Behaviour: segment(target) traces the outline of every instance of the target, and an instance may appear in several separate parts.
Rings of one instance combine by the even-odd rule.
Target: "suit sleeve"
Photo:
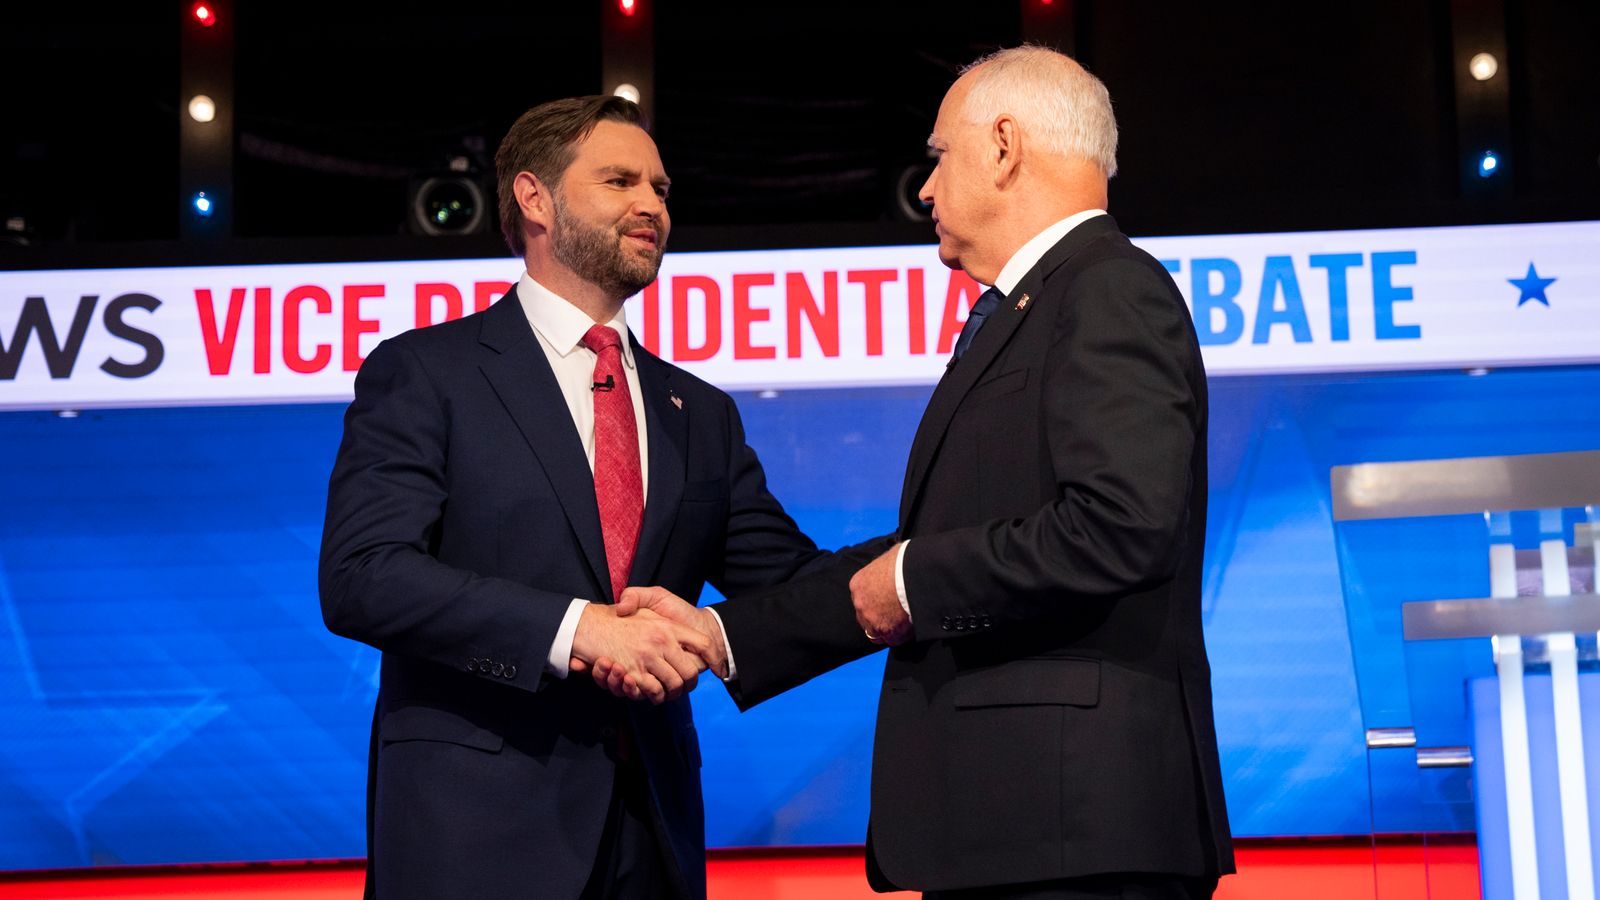
[[[837,551],[800,577],[773,590],[737,597],[715,605],[724,633],[738,666],[738,678],[726,684],[735,703],[742,711],[818,676],[883,648],[867,639],[856,619],[848,583],[857,570],[894,545],[894,536],[885,536]]]
[[[319,586],[324,619],[330,631],[383,650],[471,672],[490,680],[534,690],[546,683],[544,662],[571,598],[445,565],[434,557],[447,497],[446,464],[449,440],[446,411],[417,354],[402,341],[390,340],[375,349],[357,374],[354,400],[346,414],[344,435],[331,477],[319,568]],[[502,663],[499,676],[474,664],[480,658]]]
[[[1057,485],[1056,499],[1032,515],[917,536],[907,547],[904,569],[916,640],[947,639],[973,633],[942,628],[944,617],[988,615],[997,629],[1024,624],[1055,614],[1075,596],[1106,599],[1145,589],[1173,577],[1181,555],[1189,509],[1192,454],[1204,418],[1202,370],[1188,312],[1170,279],[1138,259],[1113,259],[1094,264],[1074,278],[1062,300],[1044,370],[1042,398],[1043,432]]]

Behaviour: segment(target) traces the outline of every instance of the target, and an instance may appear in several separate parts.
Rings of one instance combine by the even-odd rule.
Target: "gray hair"
[[[1042,46],[1025,45],[988,54],[962,69],[960,75],[970,77],[970,89],[963,108],[964,118],[972,124],[988,124],[1001,114],[1011,114],[1026,133],[1043,143],[1044,149],[1063,156],[1083,158],[1097,165],[1108,178],[1116,174],[1117,129],[1108,91],[1101,82],[1070,57]]]

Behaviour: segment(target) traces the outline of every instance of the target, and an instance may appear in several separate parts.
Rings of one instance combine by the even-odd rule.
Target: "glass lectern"
[[[1341,574],[1367,740],[1374,834],[1412,834],[1437,843],[1452,833],[1476,831],[1483,896],[1488,900],[1596,900],[1595,859],[1600,848],[1600,664],[1596,646],[1600,601],[1595,591],[1596,544],[1600,539],[1600,451],[1350,465],[1332,469],[1331,486]]]

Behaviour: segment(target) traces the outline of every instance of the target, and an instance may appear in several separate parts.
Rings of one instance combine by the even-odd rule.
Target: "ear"
[[[1022,140],[1021,131],[1015,119],[1010,114],[1002,114],[995,119],[990,129],[990,138],[994,163],[994,182],[996,187],[1003,188],[1012,183],[1019,175],[1022,150]]]
[[[548,231],[554,224],[554,210],[552,198],[546,185],[530,172],[524,171],[516,175],[511,189],[527,225],[534,226],[537,230]]]

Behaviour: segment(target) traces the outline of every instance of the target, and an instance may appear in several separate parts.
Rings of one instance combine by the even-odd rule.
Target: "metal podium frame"
[[[1562,510],[1588,508],[1589,528],[1577,527],[1574,540],[1591,544],[1600,560],[1600,529],[1595,512],[1600,502],[1600,451],[1362,464],[1331,469],[1334,522],[1473,514],[1483,514],[1488,532],[1489,598],[1422,599],[1402,605],[1404,641],[1489,638],[1499,693],[1499,729],[1505,784],[1513,900],[1539,900],[1539,847],[1536,840],[1534,797],[1525,678],[1530,662],[1548,663],[1554,702],[1555,742],[1566,894],[1569,900],[1596,900],[1579,683],[1578,636],[1600,633],[1600,594],[1572,592]],[[1510,514],[1535,510],[1539,516],[1541,593],[1519,596]],[[1469,748],[1424,747],[1417,750],[1418,767],[1471,764]],[[1368,730],[1368,748],[1416,746],[1415,735],[1407,728],[1376,728]]]

